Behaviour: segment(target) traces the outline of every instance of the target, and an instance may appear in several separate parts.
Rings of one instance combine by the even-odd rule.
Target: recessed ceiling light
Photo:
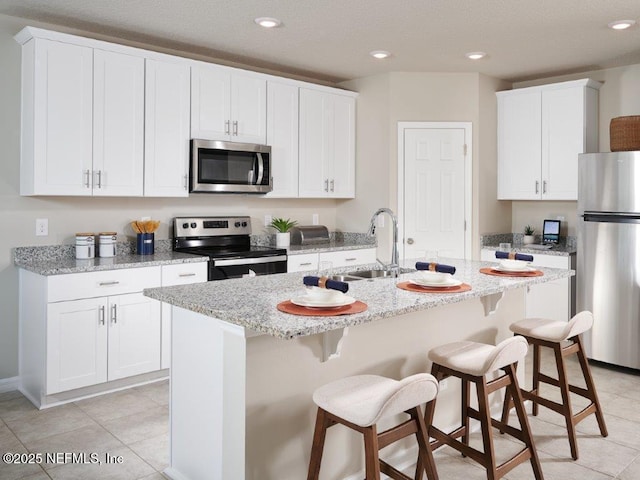
[[[279,20],[275,18],[269,17],[261,17],[254,19],[255,23],[265,28],[273,28],[278,27],[283,23]]]
[[[382,50],[378,50],[374,51],[370,51],[370,55],[378,59],[383,59],[387,58],[392,55],[391,54],[390,52]]]
[[[623,30],[629,28],[635,24],[637,22],[634,20],[618,20],[620,21],[615,21],[608,24],[608,27],[617,30]]]
[[[487,54],[484,52],[470,52],[465,54],[466,57],[472,60],[478,60],[484,58]]]

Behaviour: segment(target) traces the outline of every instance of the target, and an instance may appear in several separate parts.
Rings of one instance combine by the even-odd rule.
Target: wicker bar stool
[[[526,355],[528,346],[524,338],[517,336],[507,339],[495,346],[467,341],[452,343],[434,348],[428,354],[433,363],[431,373],[439,381],[451,376],[462,379],[462,425],[451,433],[446,433],[432,425],[436,404],[436,400],[426,405],[425,424],[429,425],[429,435],[435,439],[431,444],[434,449],[446,444],[485,467],[488,480],[498,480],[518,465],[529,460],[533,469],[536,480],[543,480],[543,475],[529,426],[516,376],[516,363]],[[520,421],[520,430],[491,418],[489,394],[505,387],[515,400],[514,404]],[[525,444],[523,449],[504,463],[497,465],[494,447],[492,426],[516,438]],[[483,441],[483,452],[469,446],[470,417],[480,421]],[[478,411],[470,407],[470,386],[473,382],[475,386],[478,398]],[[493,380],[487,380],[486,375],[501,370],[505,372]],[[421,479],[421,465],[419,460],[416,477]]]
[[[419,404],[432,402],[438,392],[438,383],[433,376],[422,372],[399,381],[375,375],[359,375],[336,380],[317,389],[312,396],[318,407],[315,429],[307,480],[318,480],[326,432],[329,427],[339,423],[363,434],[365,451],[366,480],[379,480],[381,472],[396,480],[410,480],[412,479],[379,458],[378,450],[415,433],[419,447],[419,457],[423,466],[429,480],[437,480],[438,478],[421,409]],[[376,423],[383,418],[399,414],[403,412],[409,414],[410,419],[381,433],[377,432]]]
[[[522,335],[533,347],[533,375],[532,390],[521,392],[524,399],[533,401],[533,415],[537,415],[540,404],[562,415],[565,419],[571,451],[571,455],[574,460],[578,460],[578,450],[575,426],[591,414],[595,414],[601,434],[605,438],[608,434],[602,410],[581,339],[581,334],[593,326],[593,314],[587,310],[577,314],[568,322],[537,318],[524,319],[509,326],[515,335]],[[569,383],[564,357],[577,354],[586,388],[582,388]],[[554,352],[558,376],[557,380],[540,372],[540,347],[550,347]],[[555,402],[541,396],[539,391],[540,383],[545,383],[559,388],[562,396],[562,403]],[[590,400],[589,405],[577,413],[573,413],[570,392]],[[509,398],[505,397],[502,421],[506,422],[511,405]]]

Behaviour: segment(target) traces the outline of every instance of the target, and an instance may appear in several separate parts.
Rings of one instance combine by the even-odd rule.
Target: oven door
[[[209,275],[208,280],[221,280],[235,278],[240,278],[244,276],[249,275],[253,272],[257,275],[264,275],[280,273],[287,273],[287,255],[279,255],[277,256],[250,258],[211,259],[209,266]]]
[[[267,146],[229,142],[201,140],[192,140],[191,192],[250,193],[265,193],[272,190],[272,179],[270,165],[270,158],[271,148]]]

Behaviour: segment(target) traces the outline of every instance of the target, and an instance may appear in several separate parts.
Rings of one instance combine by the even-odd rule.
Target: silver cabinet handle
[[[412,238],[408,238],[407,240],[407,244],[412,245],[414,243],[414,239]]]
[[[535,185],[535,193],[538,194],[539,192],[539,181],[536,180]]]
[[[346,258],[345,261],[349,262],[357,260],[357,258],[355,257],[349,257],[351,258]]]
[[[233,124],[233,135],[237,136],[238,134],[238,121],[234,121]]]
[[[102,174],[101,170],[96,171],[98,172],[94,172],[94,176],[97,176],[97,182],[95,182],[96,188],[102,188]]]
[[[188,174],[185,174],[184,177],[184,189],[187,190],[188,190]]]
[[[115,304],[114,303],[111,307],[111,320],[113,324],[117,323],[117,305]]]
[[[178,277],[189,277],[196,276],[196,273],[182,273],[178,275],[180,276]]]
[[[334,192],[334,188],[335,182],[333,178],[330,182],[330,188],[331,192]]]
[[[83,174],[85,177],[85,179],[84,184],[86,188],[90,188],[90,170],[88,169],[86,170],[85,170]]]
[[[300,263],[299,266],[308,266],[312,265],[312,262],[303,262],[305,263]]]
[[[328,179],[325,179],[324,182],[325,186],[324,187],[324,191],[327,192],[329,191],[328,182],[329,182]]]
[[[545,181],[547,180],[543,181],[543,188],[542,193],[545,194],[546,194],[547,190],[547,181]]]
[[[226,120],[225,123],[225,134],[230,134],[230,120]]]
[[[98,323],[102,325],[105,325],[105,306],[103,305],[99,307],[99,314]]]
[[[105,286],[116,285],[120,283],[119,281],[107,281],[105,282],[99,282],[99,286]]]

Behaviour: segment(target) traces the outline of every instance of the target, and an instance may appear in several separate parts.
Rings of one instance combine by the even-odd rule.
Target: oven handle
[[[215,259],[213,260],[215,268],[216,267],[255,264],[261,264],[287,260],[287,255],[280,255],[278,256],[265,257],[251,258],[243,258],[224,260],[219,260]]]
[[[264,172],[264,161],[261,153],[259,152],[256,154],[258,166],[258,176],[256,181],[256,185],[261,185],[263,180]]]

